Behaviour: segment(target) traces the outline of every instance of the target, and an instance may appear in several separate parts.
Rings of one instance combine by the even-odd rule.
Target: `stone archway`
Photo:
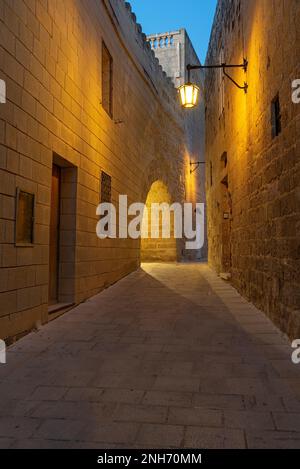
[[[170,239],[162,238],[163,218],[162,213],[160,213],[158,224],[157,228],[159,233],[159,237],[153,239],[150,235],[151,231],[151,223],[153,228],[155,222],[151,217],[151,204],[155,203],[162,204],[164,203],[171,204],[172,202],[171,196],[167,186],[162,180],[156,180],[151,186],[147,196],[145,204],[147,209],[147,213],[148,219],[145,225],[148,225],[148,231],[149,237],[141,239],[141,262],[174,262],[178,260],[177,247],[177,239],[174,238],[174,218],[173,213],[171,213],[170,222]]]

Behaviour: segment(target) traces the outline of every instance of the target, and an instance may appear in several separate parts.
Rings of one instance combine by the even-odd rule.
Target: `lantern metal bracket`
[[[206,164],[206,162],[205,161],[201,161],[195,162],[190,161],[190,174],[194,173],[199,167],[202,164]]]
[[[237,87],[247,93],[248,87],[248,85],[245,81],[243,87],[239,84],[227,73],[226,69],[231,68],[243,68],[243,69],[246,74],[248,66],[248,61],[244,57],[243,63],[241,64],[229,64],[223,63],[216,65],[193,65],[189,64],[187,65],[188,77],[189,84],[191,80],[190,77],[191,70],[202,69],[222,69],[225,76]]]

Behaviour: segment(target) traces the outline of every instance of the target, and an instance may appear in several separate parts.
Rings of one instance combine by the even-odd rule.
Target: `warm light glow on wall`
[[[174,216],[172,212],[171,217],[171,225],[170,229],[171,239],[163,238],[162,234],[163,230],[163,220],[161,214],[160,216],[158,230],[159,234],[159,238],[153,238],[150,236],[153,223],[151,219],[151,204],[157,203],[158,204],[164,204],[162,203],[172,204],[172,199],[168,188],[164,182],[159,179],[152,184],[147,196],[146,202],[146,206],[148,210],[148,232],[149,238],[141,238],[141,262],[162,262],[177,261],[177,241],[174,235]],[[145,222],[145,218],[143,222]]]
[[[194,203],[196,202],[197,190],[197,172],[191,173],[190,168],[191,155],[190,154],[186,149],[184,157],[185,177],[185,195],[186,201]]]

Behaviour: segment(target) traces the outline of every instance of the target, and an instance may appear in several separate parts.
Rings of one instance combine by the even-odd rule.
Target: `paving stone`
[[[298,378],[300,378],[300,368],[299,364],[297,365],[293,364],[292,361],[289,363],[285,360],[272,360],[271,363],[274,368],[278,373],[281,377],[287,377],[296,378],[298,374]]]
[[[114,420],[117,421],[139,422],[160,423],[164,423],[167,419],[167,407],[156,406],[144,405],[136,405],[120,404],[114,413]]]
[[[65,394],[66,394],[67,390],[67,388],[61,387],[55,386],[57,387],[51,386],[41,386],[37,388],[36,388],[32,395],[29,398],[29,400],[40,401],[38,400],[56,401],[62,399]]]
[[[84,388],[78,387],[80,388],[71,388],[67,390],[63,396],[64,400],[77,402],[78,401],[97,402],[101,402],[104,391],[103,389],[99,388],[90,388],[82,387]]]
[[[244,432],[243,430],[218,428],[200,427],[187,427],[184,443],[184,447],[189,448],[212,449],[242,449],[246,447]]]
[[[197,392],[199,389],[199,385],[200,381],[199,378],[187,377],[182,378],[178,378],[171,376],[159,376],[155,381],[154,386],[153,384],[153,389],[171,391],[178,391]]]
[[[235,428],[250,429],[271,430],[275,429],[274,423],[271,414],[266,412],[240,411],[229,411],[225,410],[224,413],[224,424],[226,428]]]
[[[32,383],[24,383],[19,382],[17,383],[6,380],[0,384],[0,395],[1,397],[0,402],[4,402],[5,400],[20,399],[22,400],[28,398],[34,391],[38,384]]]
[[[145,393],[143,390],[129,389],[105,389],[101,397],[102,398],[101,400],[105,402],[128,403],[140,403]]]
[[[14,439],[2,438],[0,436],[0,449],[8,449],[12,447],[15,440]]]
[[[99,425],[99,422],[93,421],[95,422],[89,422],[80,433],[78,439],[81,441],[110,443],[115,444],[125,444],[132,445],[135,440],[139,428],[139,424],[133,423],[117,422],[109,424]]]
[[[290,396],[288,397],[283,396],[282,399],[284,407],[288,412],[296,412],[300,413],[300,400]]]
[[[52,440],[79,440],[79,434],[82,434],[83,429],[86,423],[85,421],[81,421],[60,419],[46,419],[40,426],[33,434],[33,438],[45,440],[49,439]]]
[[[187,406],[191,405],[192,399],[192,393],[181,392],[155,391],[147,391],[142,401],[143,404],[163,405],[168,406],[168,405],[173,406]]]
[[[91,371],[87,372],[83,370],[78,369],[75,371],[68,371],[68,368],[63,372],[60,366],[59,371],[53,374],[49,379],[47,383],[44,384],[64,386],[67,387],[72,387],[72,386],[76,387],[88,386],[96,374]]]
[[[292,391],[294,396],[300,401],[300,379],[296,378],[287,378],[285,381],[289,386]]]
[[[67,444],[67,448],[70,449],[98,449],[96,450],[103,449],[107,450],[110,449],[128,449],[128,444],[113,444],[105,442],[106,443],[100,442],[96,442],[76,441],[72,441],[68,442],[63,442]]]
[[[196,376],[200,378],[201,380],[205,380],[208,377],[215,377],[213,378],[219,377],[217,378],[227,377],[232,375],[233,364],[231,363],[211,363],[210,366],[205,366],[205,363],[199,361],[198,363],[194,365],[193,370],[192,377]]]
[[[72,443],[69,441],[56,440],[46,439],[37,439],[29,438],[31,439],[26,439],[14,440],[10,447],[12,449],[68,449],[72,448]],[[76,442],[76,446],[79,444]]]
[[[283,401],[283,398],[279,396],[269,394],[265,396],[261,395],[253,396],[244,396],[244,402],[246,410],[252,410],[255,412],[264,411],[262,412],[271,411],[285,411],[286,408]],[[300,411],[300,405],[299,408]]]
[[[258,395],[261,394],[265,395],[268,394],[268,388],[264,380],[257,378],[229,378],[224,381],[223,385],[224,389],[228,391],[228,394]],[[220,385],[222,389],[222,385],[220,381]]]
[[[214,426],[218,427],[222,425],[222,412],[219,410],[213,410],[201,408],[192,407],[186,408],[178,407],[169,409],[168,419],[168,423],[172,424],[191,425],[204,426],[208,426],[212,427]]]
[[[261,360],[258,362],[233,364],[230,373],[226,376],[231,375],[232,377],[243,378],[241,377],[250,378],[260,377],[259,376],[268,378],[269,377],[277,377],[278,375],[271,365],[267,363],[265,363]]]
[[[50,402],[41,402],[32,413],[33,417],[48,419],[71,419],[84,421],[87,420],[97,420],[102,422],[110,422],[112,419],[112,415],[116,407],[116,405],[112,403],[107,403],[85,402],[84,401],[74,402],[64,401],[54,402],[48,401]]]
[[[4,417],[0,419],[0,437],[23,438],[31,437],[38,427],[40,426],[41,422],[40,420],[36,419],[17,417]]]
[[[176,363],[168,362],[164,362],[160,364],[159,373],[159,374],[179,377],[180,376],[190,376],[193,372],[194,374],[194,366],[193,362],[182,362]]]
[[[184,426],[166,425],[161,425],[143,424],[137,438],[137,443],[143,445],[149,445],[155,448],[157,445],[162,446],[166,448],[171,447],[181,447],[184,434]]]
[[[28,401],[24,400],[24,401],[17,399],[10,400],[0,401],[0,418],[5,417],[23,417],[31,415],[32,411],[35,409],[39,402],[33,401]]]
[[[265,431],[246,431],[247,445],[249,449],[300,449],[300,433],[295,432]]]
[[[245,404],[243,396],[235,395],[210,394],[209,394],[193,394],[193,405],[196,407],[201,407],[209,409],[234,410],[245,410]]]
[[[300,432],[300,413],[273,413],[274,418],[277,430],[278,429],[279,430]]]

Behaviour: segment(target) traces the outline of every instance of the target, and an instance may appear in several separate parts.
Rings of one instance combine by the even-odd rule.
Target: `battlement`
[[[132,56],[134,62],[139,66],[141,71],[160,97],[164,106],[173,113],[175,119],[181,124],[181,114],[178,107],[178,96],[174,84],[163,68],[149,42],[147,36],[143,32],[142,27],[138,22],[135,14],[129,2],[122,0],[111,0],[107,4],[112,13],[112,19],[121,36],[128,51]]]

